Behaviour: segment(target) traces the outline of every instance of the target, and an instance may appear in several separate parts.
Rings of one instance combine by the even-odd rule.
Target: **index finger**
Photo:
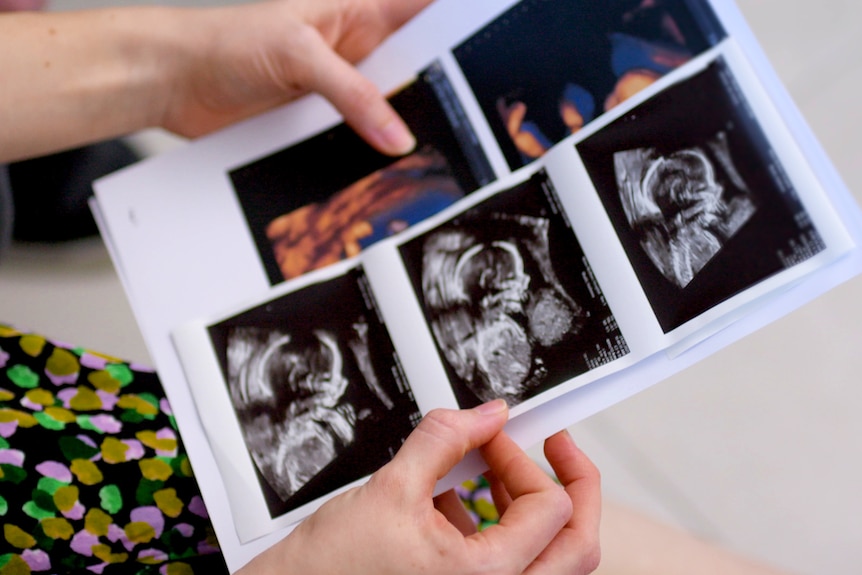
[[[504,400],[495,400],[471,409],[459,410],[436,409],[428,413],[411,433],[390,463],[379,470],[377,480],[385,479],[398,482],[403,496],[411,498],[431,498],[437,481],[447,474],[469,451],[487,442],[501,430],[508,417],[508,408]]]
[[[360,136],[382,153],[396,156],[408,153],[416,146],[416,140],[409,128],[374,84],[331,48],[319,35],[309,34],[305,64],[311,71],[309,88],[325,97],[342,115],[346,123],[352,127]]]

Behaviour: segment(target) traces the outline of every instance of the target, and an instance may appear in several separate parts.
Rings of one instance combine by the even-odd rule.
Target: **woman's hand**
[[[298,526],[289,536],[249,564],[243,571],[250,573],[296,572],[308,575],[341,573],[376,574],[445,573],[449,575],[476,573],[509,573],[514,574],[589,573],[597,566],[599,557],[598,534],[601,501],[599,472],[564,432],[554,436],[546,442],[546,455],[563,483],[562,487],[545,474],[502,430],[508,415],[504,402],[498,400],[467,411],[436,410],[428,414],[410,436],[392,461],[374,474],[366,484],[334,498]],[[448,497],[432,498],[434,486],[469,450],[479,447],[492,472],[495,497],[503,512],[499,524],[477,533],[463,519],[463,508],[456,507]]]
[[[0,163],[31,157],[130,133],[147,127],[162,127],[184,136],[197,137],[313,91],[329,99],[361,136],[383,153],[398,155],[410,151],[415,143],[411,133],[377,89],[352,66],[431,0],[274,0],[266,2],[202,9],[135,7],[73,12],[17,12],[0,14],[0,78]]]
[[[174,73],[175,84],[169,92],[161,125],[183,135],[196,136],[293,99],[308,92],[317,92],[329,100],[360,135],[381,151],[396,155],[408,152],[415,143],[407,128],[375,86],[354,68],[353,64],[363,58],[385,38],[428,4],[431,0],[280,0],[273,2],[214,9],[205,14],[187,13],[190,28],[199,27],[200,42],[190,57]]]

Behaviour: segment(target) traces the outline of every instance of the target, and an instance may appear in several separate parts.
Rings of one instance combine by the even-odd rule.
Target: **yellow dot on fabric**
[[[214,531],[211,525],[206,527],[206,536],[205,540],[208,545],[214,548],[219,548],[219,543]]]
[[[37,420],[32,416],[22,411],[6,408],[0,408],[0,423],[9,423],[17,420],[18,425],[23,428],[31,428],[38,424]]]
[[[45,413],[50,416],[57,421],[64,423],[74,423],[76,420],[76,416],[70,411],[64,408],[58,407],[49,407],[45,409]]]
[[[101,443],[101,452],[104,462],[113,464],[126,462],[126,452],[130,449],[128,445],[117,439],[112,437],[108,437]]]
[[[99,509],[90,509],[85,516],[85,529],[91,533],[98,536],[106,536],[112,521],[111,516]]]
[[[52,406],[55,401],[54,395],[48,390],[39,388],[29,390],[25,395],[26,399],[35,404],[45,406]]]
[[[44,337],[33,335],[25,335],[20,338],[19,344],[23,352],[32,357],[36,357],[41,354],[47,341]]]
[[[159,480],[164,481],[173,475],[173,470],[170,465],[163,461],[162,460],[153,458],[154,459],[146,459],[139,461],[139,466],[144,477],[149,480]]]
[[[69,540],[74,534],[74,529],[70,523],[64,518],[46,518],[41,521],[42,529],[46,536],[52,539],[56,539]]]
[[[136,543],[147,543],[156,537],[155,530],[149,523],[143,522],[131,522],[123,529],[129,541]]]
[[[70,399],[70,406],[73,410],[80,411],[90,411],[100,409],[102,406],[101,398],[91,389],[83,387],[79,387],[75,396]]]
[[[78,500],[79,498],[79,491],[76,485],[60,487],[54,494],[53,499],[58,510],[62,512],[70,511]]]
[[[104,359],[111,363],[122,363],[121,359],[114,356],[105,354],[101,352],[91,351],[93,350],[88,350],[88,354]]]
[[[103,475],[96,465],[91,461],[83,459],[76,459],[71,462],[70,468],[72,472],[81,483],[85,485],[95,485],[99,483],[103,480]]]
[[[9,401],[13,399],[14,399],[15,395],[14,393],[9,391],[5,389],[0,389],[0,401]]]
[[[4,525],[4,535],[7,542],[14,547],[21,549],[28,549],[36,545],[36,540],[29,534],[24,531],[16,525],[8,523]]]
[[[188,564],[184,563],[173,563],[167,566],[166,575],[193,575],[194,573],[193,569]]]
[[[177,447],[177,443],[176,439],[168,438],[161,439],[157,437],[155,432],[151,431],[141,431],[136,434],[136,437],[145,445],[153,449],[161,451],[174,451]]]
[[[32,571],[28,563],[19,555],[11,555],[8,561],[0,570],[0,575],[31,575]]]
[[[127,553],[112,553],[110,546],[104,544],[93,545],[92,549],[94,556],[106,563],[110,564],[117,563],[122,563],[127,561],[129,557]]]
[[[495,521],[499,519],[498,511],[492,502],[484,499],[479,499],[474,501],[475,511],[482,519],[490,521]]]
[[[184,477],[191,477],[193,474],[193,470],[191,466],[190,460],[185,456],[180,463],[180,471]]]
[[[121,382],[116,379],[108,372],[104,370],[102,370],[89,373],[88,380],[95,388],[113,394],[117,393],[121,387]]]
[[[80,370],[80,364],[77,356],[68,350],[60,348],[55,348],[46,363],[46,370],[53,375],[62,376],[66,376],[78,373]]]
[[[7,338],[16,337],[22,334],[17,330],[9,326],[4,325],[0,325],[0,337]]]
[[[156,415],[158,412],[158,407],[138,396],[133,394],[128,394],[120,397],[118,403],[119,407],[126,409],[131,409],[136,411],[142,415]]]
[[[158,508],[167,516],[173,518],[177,518],[183,510],[183,502],[177,497],[176,490],[172,488],[156,491],[153,495],[154,500]]]

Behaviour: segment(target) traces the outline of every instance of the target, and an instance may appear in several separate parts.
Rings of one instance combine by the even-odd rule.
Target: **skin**
[[[361,136],[378,149],[393,156],[406,153],[416,144],[411,133],[376,88],[352,66],[431,0],[280,0],[262,3],[203,9],[140,7],[57,13],[13,12],[0,14],[0,121],[0,163],[31,157],[152,127],[161,127],[183,136],[194,138],[315,91],[327,98]]]
[[[410,436],[392,461],[373,475],[367,483],[334,498],[297,527],[290,535],[239,571],[243,574],[263,574],[289,571],[308,575],[342,573],[348,565],[350,574],[382,574],[443,573],[454,575],[481,573],[510,574],[588,574],[597,567],[600,556],[598,538],[601,509],[600,479],[598,471],[564,431],[547,439],[544,450],[562,485],[555,483],[502,431],[508,412],[505,402],[496,400],[468,411],[436,410],[428,414]],[[479,448],[488,466],[495,501],[502,514],[499,525],[477,533],[452,492],[434,499],[432,495],[436,482],[473,448]],[[357,522],[345,518],[361,518],[362,527],[357,530]]]

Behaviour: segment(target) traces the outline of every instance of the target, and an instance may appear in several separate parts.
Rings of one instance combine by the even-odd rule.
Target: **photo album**
[[[524,447],[646,388],[793,310],[862,270],[859,210],[787,96],[731,0],[437,0],[359,66],[383,91],[418,139],[416,149],[401,158],[381,155],[360,139],[322,98],[313,95],[128,168],[97,182],[94,210],[172,405],[229,567],[238,568],[331,497],[360,483],[391,458],[425,413],[437,407],[468,408],[501,397],[511,406],[510,434]],[[440,483],[441,490],[484,471],[479,455],[472,454]]]

